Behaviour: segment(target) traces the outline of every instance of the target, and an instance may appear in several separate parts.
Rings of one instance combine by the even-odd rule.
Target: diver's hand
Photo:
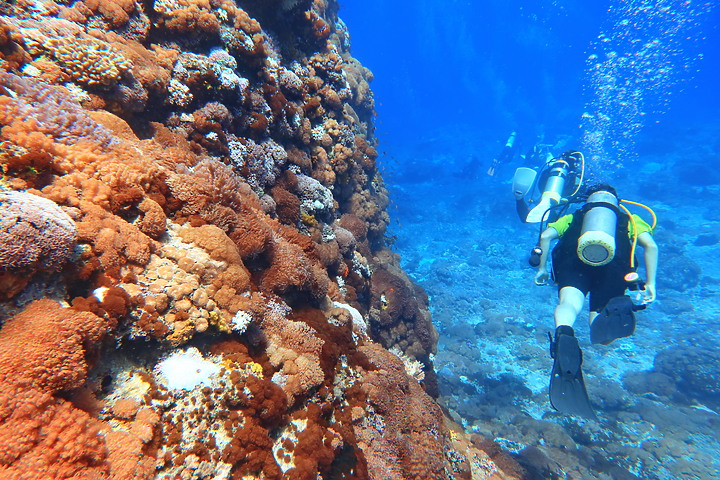
[[[645,288],[639,292],[640,293],[642,304],[646,305],[651,303],[655,301],[656,297],[656,290],[655,285],[651,284],[645,284]]]
[[[549,285],[550,274],[546,268],[540,267],[537,272],[534,279],[536,285],[541,286]]]

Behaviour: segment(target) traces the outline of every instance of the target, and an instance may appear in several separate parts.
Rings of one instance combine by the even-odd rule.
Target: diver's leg
[[[549,394],[551,404],[557,410],[563,413],[594,418],[594,413],[585,386],[581,367],[583,360],[583,355],[578,342],[571,326],[561,325],[556,329],[554,338],[551,342],[551,355],[554,360],[550,379]]]
[[[585,294],[580,290],[574,287],[567,286],[562,288],[559,293],[559,302],[555,310],[555,320],[556,328],[554,338],[551,338],[551,355],[554,360],[550,384],[550,401],[554,408],[564,413],[593,417],[594,415],[585,387],[581,368],[582,364],[582,353],[572,327],[584,304]]]
[[[566,326],[572,327],[584,304],[585,298],[585,294],[577,288],[569,286],[565,286],[560,289],[559,294],[559,301],[554,312],[555,327]]]

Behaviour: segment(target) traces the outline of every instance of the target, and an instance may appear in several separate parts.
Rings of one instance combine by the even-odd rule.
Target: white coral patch
[[[234,315],[231,324],[231,329],[239,334],[244,333],[252,320],[252,316],[248,313],[241,310]]]
[[[362,316],[358,310],[351,306],[346,304],[335,301],[333,303],[335,308],[341,308],[347,310],[351,315],[353,323],[357,329],[362,335],[367,336],[367,324]]]
[[[176,351],[156,365],[155,372],[158,377],[159,382],[170,390],[183,390],[190,391],[200,385],[212,385],[212,377],[216,375],[220,372],[220,366],[212,362],[205,360],[200,352],[197,348],[192,347],[184,351]]]

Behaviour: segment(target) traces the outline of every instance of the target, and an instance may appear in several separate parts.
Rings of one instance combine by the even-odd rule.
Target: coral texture
[[[509,478],[458,429],[452,436],[437,402],[432,358],[437,340],[424,292],[411,282],[386,244],[388,193],[377,165],[372,74],[351,56],[348,31],[337,16],[337,0],[158,0],[154,2],[86,0],[69,2],[19,0],[3,6],[0,21],[0,416],[0,476],[4,479],[318,479],[426,479]]]
[[[51,270],[58,269],[69,257],[76,242],[77,228],[73,220],[61,209],[54,202],[30,193],[9,191],[0,193],[0,270],[14,270],[23,268],[30,269]]]
[[[4,446],[0,459],[0,475],[4,478],[107,478],[107,450],[100,432],[103,423],[55,395],[80,387],[83,383],[88,370],[86,359],[87,345],[97,343],[106,328],[102,319],[90,313],[61,308],[56,302],[41,300],[30,305],[27,309],[5,324],[0,332],[0,440]]]
[[[95,142],[102,145],[106,145],[114,139],[108,131],[91,120],[87,111],[83,110],[79,105],[60,93],[58,89],[32,78],[18,76],[12,73],[0,73],[0,86],[13,94],[0,97],[1,115],[0,124],[10,126],[27,122],[24,133],[35,132],[43,133],[60,143],[69,145],[82,141]]]

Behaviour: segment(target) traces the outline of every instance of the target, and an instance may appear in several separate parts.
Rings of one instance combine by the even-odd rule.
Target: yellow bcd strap
[[[654,211],[649,207],[641,203],[627,200],[621,200],[620,207],[627,213],[633,228],[633,237],[630,254],[630,264],[631,268],[635,269],[635,250],[636,250],[638,234],[636,222],[630,211],[621,203],[626,203],[642,207],[649,211],[652,217],[652,221],[651,230],[654,230],[657,224],[657,217]]]

